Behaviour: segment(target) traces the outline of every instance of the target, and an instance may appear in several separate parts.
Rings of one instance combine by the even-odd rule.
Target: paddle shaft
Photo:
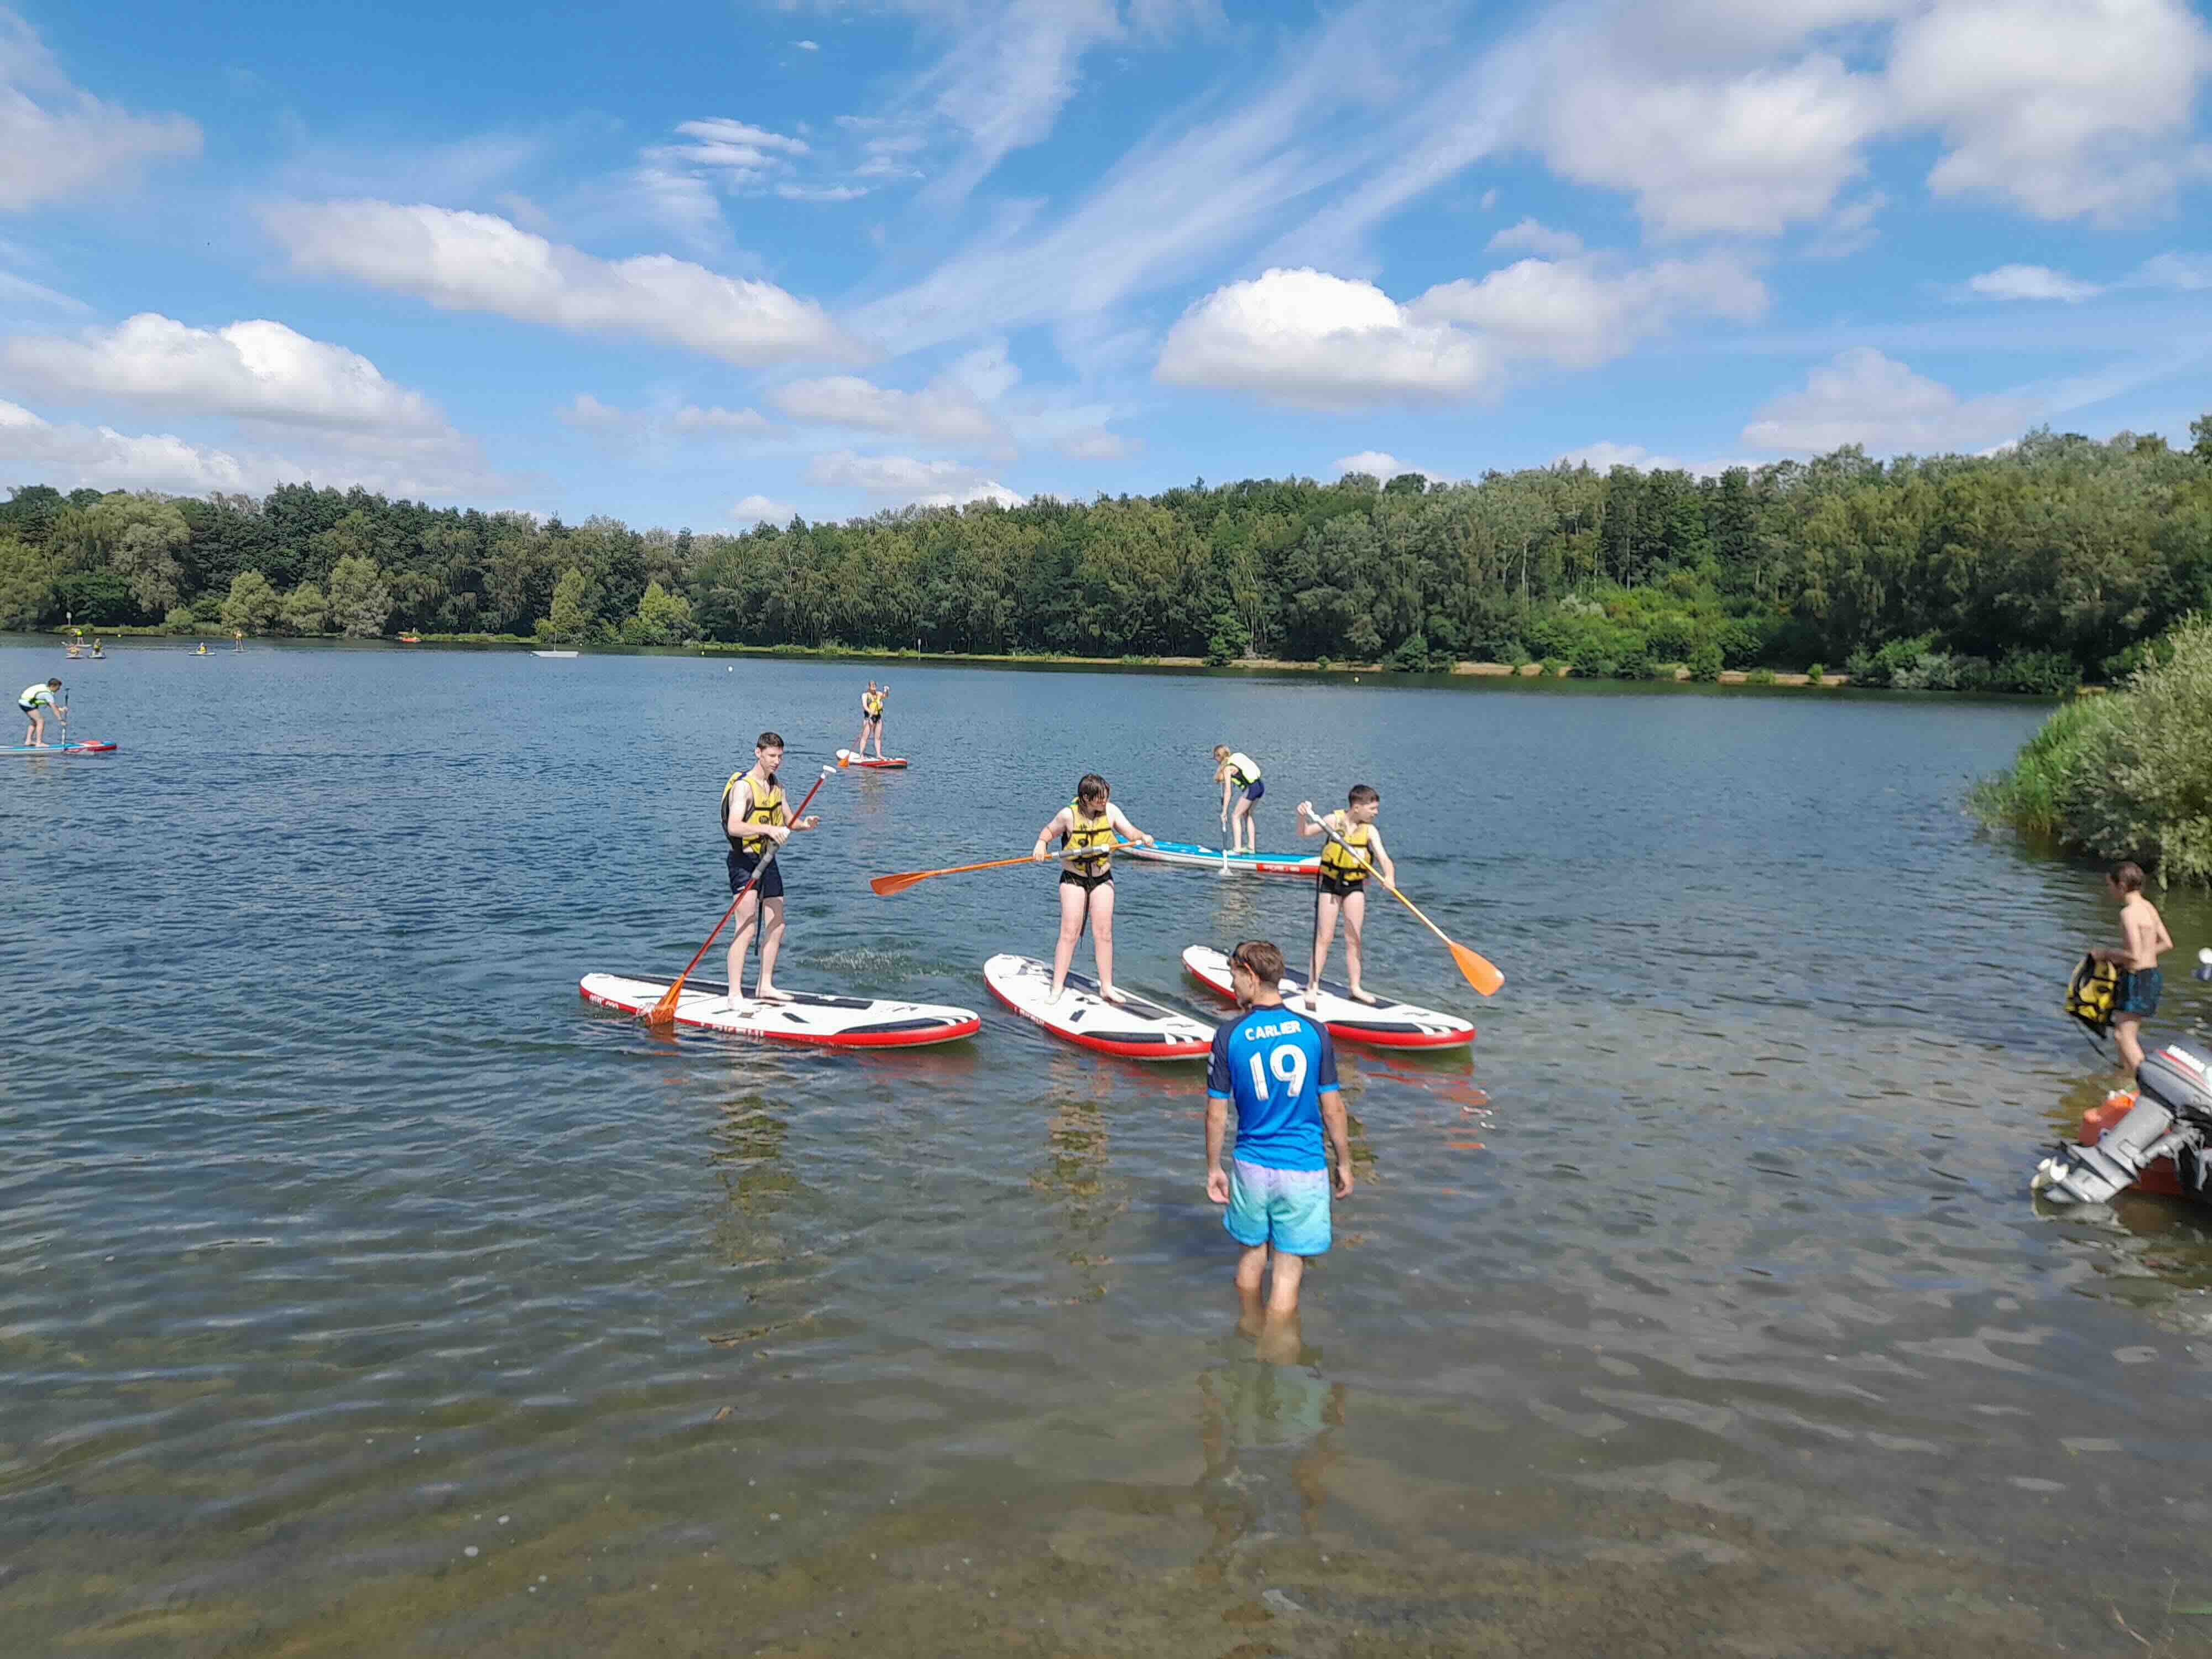
[[[989,870],[1030,864],[1036,861],[1031,854],[940,869],[902,872],[872,878],[871,887],[879,896],[890,896],[922,880],[933,877]],[[1054,856],[1061,859],[1095,857],[1133,844],[1127,842],[1115,842],[1106,848],[1066,848]]]
[[[766,854],[736,892],[712,932],[647,1017],[652,1024],[665,1024],[672,1019],[683,983],[732,919],[738,906],[751,890],[780,848],[780,844],[771,841]],[[792,817],[793,823],[805,817],[806,808],[829,774],[825,772],[818,777]]]

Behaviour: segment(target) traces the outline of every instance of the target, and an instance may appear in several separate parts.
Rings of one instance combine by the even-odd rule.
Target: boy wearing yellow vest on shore
[[[1362,988],[1365,886],[1370,867],[1385,881],[1395,884],[1395,869],[1375,826],[1380,803],[1379,792],[1363,783],[1349,790],[1346,808],[1322,818],[1315,815],[1310,801],[1302,801],[1297,808],[1300,836],[1331,835],[1321,853],[1317,878],[1316,921],[1307,995],[1307,1012],[1317,1010],[1320,980],[1340,912],[1345,927],[1348,991],[1353,1000],[1373,1006],[1379,1000]]]
[[[760,733],[753,767],[732,775],[722,793],[720,819],[730,848],[726,860],[732,893],[753,882],[737,913],[728,956],[729,998],[732,1006],[745,1000],[741,985],[744,966],[757,925],[761,929],[761,967],[755,1000],[768,1002],[788,1001],[790,996],[773,985],[773,970],[784,933],[784,885],[775,854],[794,831],[811,830],[820,822],[816,815],[790,822],[787,800],[776,776],[783,756],[784,740],[773,731]]]

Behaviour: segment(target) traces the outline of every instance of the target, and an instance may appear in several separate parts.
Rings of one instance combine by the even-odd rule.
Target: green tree
[[[577,643],[590,638],[593,627],[597,595],[589,576],[580,568],[573,566],[563,571],[554,586],[549,613],[538,625],[538,631],[543,637],[559,643]]]
[[[52,560],[42,550],[33,547],[0,525],[0,629],[28,629],[40,627],[55,610]]]
[[[275,625],[284,611],[283,602],[265,576],[257,570],[240,570],[232,580],[228,598],[223,601],[220,619],[225,627],[254,635],[264,634]]]
[[[325,630],[328,622],[328,605],[322,591],[312,581],[300,583],[284,599],[282,612],[283,624],[293,634],[319,634]]]
[[[698,636],[690,602],[683,594],[668,592],[657,580],[647,583],[634,616],[624,625],[621,635],[625,643],[662,646],[683,643]]]
[[[366,638],[380,636],[392,610],[392,596],[375,562],[364,556],[349,555],[339,558],[331,568],[327,592],[329,623],[348,637]]]

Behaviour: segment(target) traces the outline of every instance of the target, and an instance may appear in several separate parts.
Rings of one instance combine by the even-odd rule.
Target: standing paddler
[[[1379,812],[1379,791],[1361,783],[1349,790],[1346,809],[1317,818],[1309,800],[1297,805],[1300,836],[1327,835],[1329,838],[1321,853],[1316,879],[1316,918],[1307,994],[1308,1011],[1318,1010],[1321,977],[1340,912],[1345,927],[1348,992],[1353,1000],[1373,1006],[1379,1000],[1363,989],[1363,937],[1367,878],[1370,868],[1395,886],[1395,872],[1374,823]]]
[[[1136,828],[1110,799],[1110,787],[1102,775],[1088,773],[1080,779],[1074,799],[1058,811],[1038,833],[1031,857],[1040,863],[1048,858],[1048,842],[1060,836],[1065,849],[1082,854],[1065,859],[1059,883],[1060,922],[1048,1002],[1058,1001],[1086,921],[1094,929],[1094,951],[1101,997],[1112,1003],[1124,1000],[1113,984],[1113,890],[1110,852],[1117,838],[1152,845],[1155,838]]]
[[[877,759],[885,758],[882,743],[882,720],[889,688],[887,680],[880,689],[872,678],[861,697],[863,725],[852,755],[856,759],[864,758],[870,737],[873,737]]]
[[[755,1000],[775,1003],[791,1000],[773,984],[773,971],[784,933],[785,902],[781,871],[775,854],[793,832],[813,830],[820,821],[816,815],[789,822],[786,797],[776,777],[786,746],[780,734],[769,730],[759,734],[753,767],[732,774],[721,793],[720,820],[729,847],[726,863],[732,895],[753,882],[736,912],[728,957],[729,996],[732,1005],[744,1000],[742,985],[744,965],[757,926],[761,936],[761,967]]]
[[[1226,744],[1217,744],[1212,752],[1217,763],[1215,781],[1221,785],[1221,823],[1230,853],[1257,852],[1256,825],[1253,811],[1266,791],[1259,765],[1242,751],[1232,751]],[[1244,834],[1249,828],[1251,836],[1249,848],[1244,844]]]

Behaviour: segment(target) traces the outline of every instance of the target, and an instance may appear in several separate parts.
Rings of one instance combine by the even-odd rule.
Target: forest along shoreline
[[[2124,431],[2104,441],[2037,429],[1996,454],[1871,459],[1859,449],[1711,475],[1564,464],[1443,483],[1419,474],[1255,480],[1084,501],[1043,497],[706,534],[429,505],[303,484],[205,499],[21,485],[0,503],[0,628],[434,638],[578,647],[720,646],[1021,659],[1454,672],[1480,663],[1630,680],[1784,673],[1899,689],[2059,693],[2132,673],[2151,641],[2212,589],[2212,414],[2193,422],[2191,448]]]

